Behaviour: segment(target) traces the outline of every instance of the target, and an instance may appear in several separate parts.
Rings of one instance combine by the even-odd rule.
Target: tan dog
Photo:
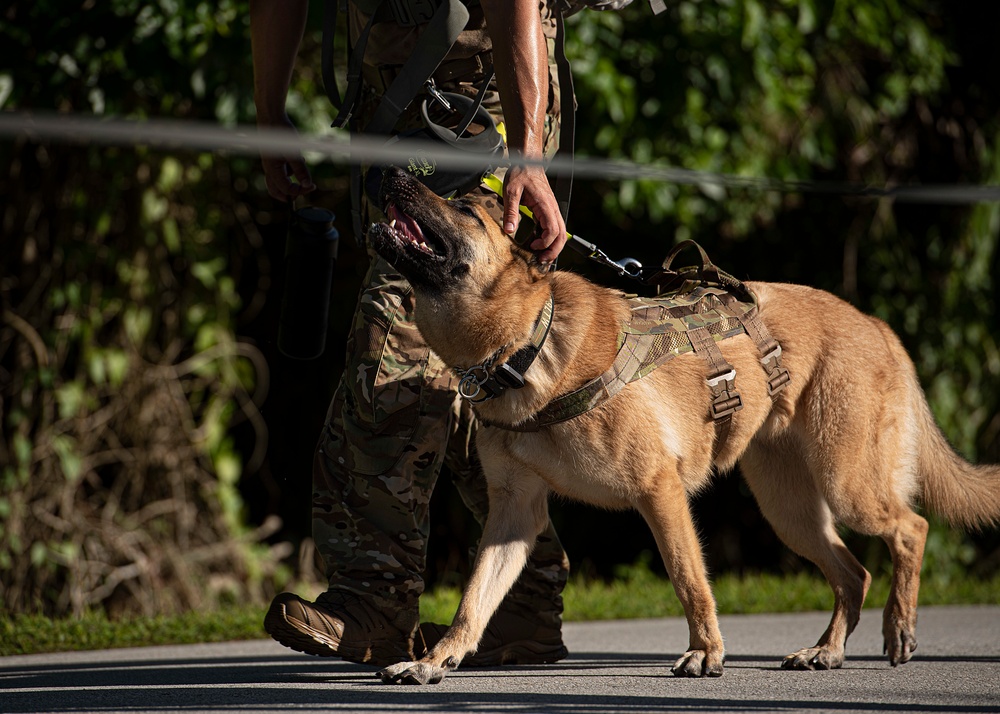
[[[549,492],[612,509],[636,508],[652,530],[690,627],[689,647],[671,668],[677,676],[720,676],[725,652],[688,498],[708,485],[713,469],[729,470],[738,462],[765,516],[788,547],[817,564],[836,593],[832,621],[816,645],[788,655],[781,666],[794,669],[840,668],[847,638],[856,625],[871,578],[838,537],[837,523],[885,539],[895,568],[883,623],[885,648],[892,666],[908,661],[915,647],[916,605],[927,522],[910,508],[915,499],[961,526],[995,524],[1000,516],[1000,466],[972,466],[954,453],[933,421],[910,359],[889,327],[828,293],[790,284],[749,284],[759,299],[761,320],[782,346],[791,381],[772,404],[754,343],[744,334],[719,343],[725,358],[737,370],[744,408],[734,415],[725,443],[713,460],[715,428],[707,412],[710,396],[704,360],[692,353],[682,354],[590,412],[532,433],[501,428],[527,421],[558,396],[570,392],[605,371],[616,357],[616,338],[630,311],[623,296],[568,272],[543,272],[531,255],[514,245],[481,207],[468,200],[443,201],[402,171],[389,171],[382,188],[392,223],[372,227],[374,247],[406,276],[416,293],[416,321],[427,342],[448,365],[462,369],[484,364],[491,371],[527,342],[551,294],[555,313],[540,353],[525,374],[526,385],[475,406],[482,423],[476,442],[489,486],[490,510],[474,569],[451,628],[422,660],[391,665],[379,673],[384,682],[437,683],[476,648],[487,623],[520,572],[538,535],[546,525]]]

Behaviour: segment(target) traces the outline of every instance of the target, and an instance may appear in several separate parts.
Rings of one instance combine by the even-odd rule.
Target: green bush
[[[236,316],[244,309],[236,285],[241,269],[265,274],[256,225],[239,198],[250,163],[209,155],[36,143],[20,140],[0,146],[0,190],[6,201],[0,259],[4,267],[0,329],[0,395],[4,428],[0,446],[0,606],[9,611],[68,615],[102,607],[112,613],[158,613],[233,601],[261,601],[273,591],[285,550],[260,544],[278,528],[274,519],[254,528],[248,525],[238,485],[243,469],[259,467],[266,438],[257,408],[267,391],[267,366],[256,349],[236,336]],[[225,0],[220,3],[88,3],[72,14],[56,2],[14,4],[0,32],[6,51],[22,57],[15,69],[0,71],[5,109],[45,109],[94,115],[247,121],[251,86],[248,66],[230,59],[246,55],[246,7]],[[257,428],[259,445],[248,455],[235,450],[231,428],[247,419]]]

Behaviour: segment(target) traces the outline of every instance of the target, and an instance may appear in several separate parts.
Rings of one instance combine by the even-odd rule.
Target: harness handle
[[[675,292],[683,288],[686,282],[692,281],[722,288],[737,295],[742,300],[750,299],[750,292],[741,281],[717,267],[700,244],[692,240],[685,240],[674,247],[665,258],[660,269],[652,273],[644,280],[645,284],[655,287],[658,294]],[[699,258],[699,265],[679,268],[675,270],[671,267],[677,255],[692,247],[698,250]]]

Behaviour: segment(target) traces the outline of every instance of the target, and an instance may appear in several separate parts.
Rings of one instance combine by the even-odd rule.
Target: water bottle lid
[[[295,210],[296,221],[302,230],[313,235],[325,235],[335,230],[334,226],[335,214],[329,210],[319,207],[308,206]]]

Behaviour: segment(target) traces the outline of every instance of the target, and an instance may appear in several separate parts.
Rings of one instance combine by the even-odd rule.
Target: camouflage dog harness
[[[760,362],[768,381],[768,392],[772,399],[791,381],[787,369],[781,365],[781,346],[769,333],[759,317],[756,296],[742,283],[713,265],[701,247],[690,240],[679,245],[667,256],[662,268],[647,281],[661,289],[661,294],[655,297],[629,297],[631,317],[619,333],[617,357],[607,371],[574,391],[556,398],[526,423],[514,426],[496,425],[513,431],[532,431],[573,418],[593,409],[614,396],[626,385],[647,375],[678,355],[692,351],[702,356],[707,365],[706,380],[712,395],[709,414],[719,429],[717,448],[726,440],[731,415],[742,408],[742,400],[735,386],[736,369],[723,358],[718,342],[745,333],[753,340],[760,354]],[[674,271],[669,268],[677,253],[688,247],[698,248],[701,265]]]

